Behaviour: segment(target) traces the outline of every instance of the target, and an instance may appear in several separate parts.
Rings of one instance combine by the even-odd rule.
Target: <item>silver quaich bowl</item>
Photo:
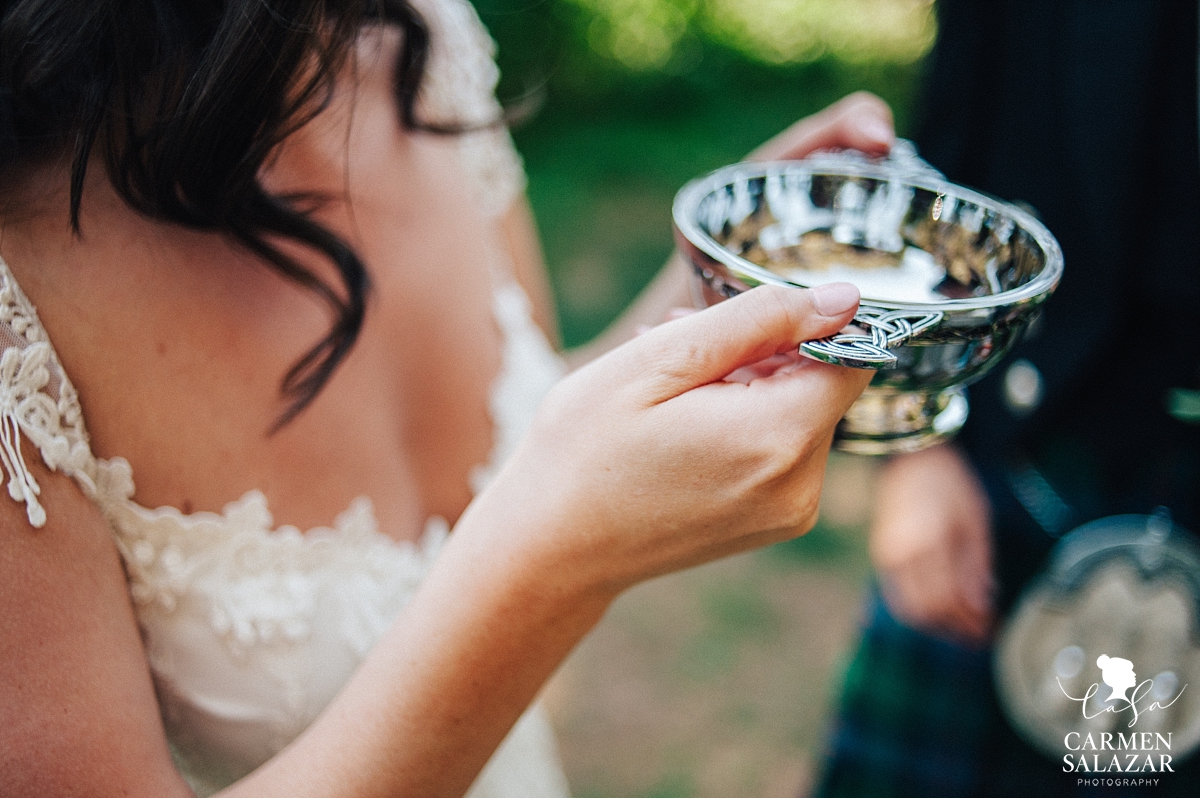
[[[839,425],[834,443],[840,449],[865,455],[915,451],[954,436],[966,420],[968,409],[964,387],[985,375],[1023,335],[1062,277],[1063,261],[1060,247],[1045,226],[1024,209],[952,183],[918,157],[910,142],[901,140],[886,159],[873,159],[853,151],[821,152],[799,161],[733,164],[685,185],[675,198],[673,214],[677,244],[695,270],[697,303],[710,305],[762,284],[804,287],[841,281],[857,284],[863,298],[853,325],[830,338],[803,343],[801,353],[829,363],[878,370],[870,385]]]

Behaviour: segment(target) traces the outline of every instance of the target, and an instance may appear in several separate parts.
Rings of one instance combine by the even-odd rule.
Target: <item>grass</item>
[[[794,798],[814,779],[830,703],[840,683],[857,630],[862,589],[869,575],[862,536],[874,466],[859,459],[842,456],[832,459],[823,497],[823,522],[806,537],[641,585],[621,598],[547,689],[547,701],[556,722],[568,775],[579,798],[646,798],[656,796]]]

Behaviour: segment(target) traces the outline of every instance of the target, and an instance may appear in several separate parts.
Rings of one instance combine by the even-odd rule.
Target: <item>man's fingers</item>
[[[628,345],[614,366],[624,368],[635,359],[645,376],[643,382],[649,402],[662,402],[697,387],[721,380],[736,370],[798,347],[800,342],[832,335],[851,321],[858,304],[858,291],[851,284],[838,283],[805,290],[772,286],[761,286],[703,311],[676,320],[646,333]]]
[[[962,591],[968,604],[982,615],[991,616],[995,586],[995,581],[992,571],[990,541],[988,529],[973,529],[965,540],[964,550],[961,556],[964,564],[962,570]]]
[[[882,575],[881,583],[885,600],[894,615],[908,626],[942,638],[973,644],[983,643],[990,631],[992,619],[990,611],[981,611],[968,603],[964,590],[967,586],[952,563],[938,561],[938,557],[923,557],[903,567]]]
[[[986,641],[991,629],[991,616],[986,613],[979,613],[961,603],[951,619],[946,622],[946,630],[950,638],[973,645],[980,645]]]
[[[963,617],[962,626],[966,638],[972,642],[983,642],[990,632],[994,618],[990,581],[988,577],[982,577],[971,567],[963,567],[958,576],[958,604],[961,609],[959,613]]]
[[[993,600],[993,584],[989,574],[980,572],[978,568],[964,567],[960,592],[967,605],[976,613],[982,616],[991,615]]]
[[[888,152],[895,140],[895,135],[891,110],[883,100],[867,92],[858,92],[846,97],[817,114],[800,121],[767,142],[748,156],[749,160],[776,160],[801,158],[816,150],[835,148],[850,148],[881,155]]]

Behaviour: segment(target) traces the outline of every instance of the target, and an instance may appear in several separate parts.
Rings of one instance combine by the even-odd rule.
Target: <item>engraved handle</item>
[[[843,332],[828,338],[804,343],[800,347],[801,353],[821,361],[862,369],[884,369],[896,364],[897,358],[891,350],[931,329],[943,319],[943,312],[893,311],[862,304],[853,324],[863,332]],[[898,139],[882,162],[891,164],[898,176],[940,181],[945,179],[941,173],[920,157],[911,141]],[[833,162],[870,163],[878,161],[855,151],[847,150],[828,153],[822,152],[810,157],[825,166]]]
[[[801,354],[828,363],[862,369],[883,369],[895,365],[898,357],[890,350],[920,335],[940,323],[944,315],[941,311],[924,312],[899,310],[891,311],[870,306],[861,305],[852,325],[862,328],[863,332],[841,332],[831,337],[802,343],[800,347]]]

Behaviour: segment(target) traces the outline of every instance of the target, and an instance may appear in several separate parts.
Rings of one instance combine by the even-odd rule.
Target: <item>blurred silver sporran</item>
[[[801,353],[819,360],[879,372],[839,425],[835,442],[839,449],[864,454],[884,454],[917,450],[952,436],[967,419],[965,386],[983,376],[1016,343],[1058,283],[1063,269],[1061,250],[1050,232],[1027,211],[952,183],[918,157],[910,142],[900,140],[886,159],[872,159],[854,151],[820,152],[801,161],[734,164],[685,185],[675,199],[673,213],[677,243],[695,271],[697,302],[708,306],[761,284],[807,287],[840,280],[857,284],[864,299],[853,325],[832,338],[803,343]]]
[[[1162,508],[1153,515],[1112,516],[1092,521],[1070,532],[1058,542],[1043,573],[1024,590],[998,636],[993,660],[997,693],[1013,727],[1034,747],[1064,766],[1068,773],[1078,769],[1081,755],[1094,772],[1097,762],[1109,767],[1114,750],[1089,750],[1103,746],[1106,736],[1119,748],[1122,769],[1135,759],[1141,772],[1150,772],[1145,757],[1150,755],[1154,768],[1164,773],[1164,764],[1179,763],[1200,748],[1200,552],[1191,533],[1175,525]]]

